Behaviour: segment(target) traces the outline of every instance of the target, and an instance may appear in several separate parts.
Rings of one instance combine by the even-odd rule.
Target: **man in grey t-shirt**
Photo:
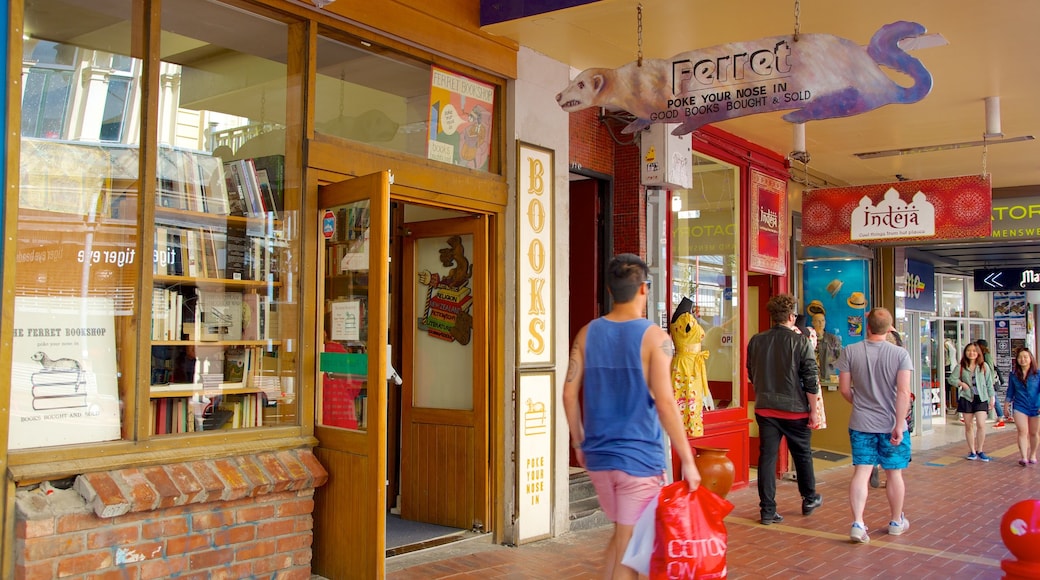
[[[850,486],[850,505],[854,520],[850,533],[851,542],[866,543],[869,539],[863,517],[868,491],[868,481],[874,465],[879,464],[887,474],[887,493],[891,514],[888,530],[890,535],[900,535],[909,529],[909,523],[902,511],[905,493],[902,471],[909,465],[911,446],[906,418],[909,410],[913,365],[908,351],[888,342],[886,336],[894,321],[891,314],[886,308],[873,308],[867,316],[868,335],[865,341],[845,347],[836,365],[839,375],[840,394],[853,406],[849,425],[854,471]]]

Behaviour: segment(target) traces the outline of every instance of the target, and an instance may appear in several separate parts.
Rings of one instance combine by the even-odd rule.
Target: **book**
[[[232,169],[236,172],[242,187],[247,204],[247,215],[251,217],[262,217],[265,213],[264,205],[254,166],[251,159],[232,161]]]
[[[271,187],[271,194],[273,198],[273,209],[269,210],[276,213],[276,220],[281,215],[284,210],[284,173],[285,159],[283,155],[271,155],[269,156],[255,157],[252,161],[257,171],[265,171]]]
[[[247,256],[250,252],[250,239],[247,234],[246,225],[230,223],[227,225],[226,242],[226,264],[224,277],[234,280],[245,280],[252,279],[252,273],[247,267]]]
[[[265,210],[268,214],[273,215],[274,220],[280,219],[280,214],[276,207],[275,200],[273,196],[272,187],[266,170],[257,168],[256,173],[259,188],[261,192]]]
[[[243,346],[233,346],[226,349],[224,353],[224,358],[223,379],[222,388],[240,388],[244,386],[245,377],[249,360],[248,349]]]
[[[243,321],[242,340],[258,340],[262,338],[259,332],[262,312],[261,309],[261,295],[254,293],[246,293],[243,297]]]
[[[232,341],[241,340],[242,330],[242,304],[243,296],[242,292],[217,290],[197,289],[197,300],[196,311],[200,317],[198,341]]]
[[[223,167],[220,159],[205,155],[196,155],[196,162],[199,184],[204,202],[204,211],[212,214],[225,215],[229,214],[229,199]]]
[[[237,171],[233,167],[233,163],[224,163],[225,184],[227,192],[228,202],[228,214],[235,216],[246,216],[248,211],[245,195],[243,191],[244,186],[242,183]]]

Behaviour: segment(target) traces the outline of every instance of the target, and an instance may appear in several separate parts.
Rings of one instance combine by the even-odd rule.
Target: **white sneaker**
[[[910,527],[910,522],[905,516],[901,514],[901,522],[890,521],[888,528],[889,535],[900,535],[907,531]]]
[[[857,522],[854,522],[850,531],[850,541],[854,543],[869,543],[869,538],[866,526]]]

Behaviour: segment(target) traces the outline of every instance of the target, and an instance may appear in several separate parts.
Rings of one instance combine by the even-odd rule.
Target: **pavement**
[[[999,537],[1000,519],[1011,505],[1025,499],[1040,499],[1040,465],[1019,466],[1014,424],[996,431],[990,423],[985,449],[992,462],[968,461],[962,430],[954,415],[932,433],[913,438],[913,461],[904,474],[907,490],[905,513],[912,526],[903,536],[887,535],[888,509],[884,488],[870,489],[865,516],[871,540],[868,544],[849,543],[851,516],[848,504],[848,487],[852,472],[848,457],[830,466],[816,462],[817,489],[825,501],[811,516],[802,516],[796,482],[783,479],[777,482],[778,512],[786,517],[783,523],[763,526],[759,522],[756,484],[731,492],[727,497],[736,507],[727,519],[729,578],[828,578],[1003,579],[1002,559],[1014,559]],[[593,579],[602,577],[602,551],[612,531],[609,525],[514,547],[491,544],[487,539],[463,542],[387,559],[386,576],[389,580],[472,579]]]

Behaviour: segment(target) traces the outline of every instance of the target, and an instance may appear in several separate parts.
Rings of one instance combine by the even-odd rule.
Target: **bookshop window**
[[[298,297],[296,263],[299,202],[284,193],[288,31],[286,24],[206,0],[182,0],[163,3],[155,212],[153,280],[151,299],[150,407],[152,435],[299,424],[295,394]]]
[[[716,409],[740,407],[739,375],[740,353],[737,349],[742,342],[739,320],[739,235],[737,204],[740,182],[737,168],[705,156],[693,153],[693,185],[691,189],[673,191],[669,202],[671,214],[672,282],[670,301],[674,312],[686,297],[692,304],[692,321],[696,321],[686,339],[690,344],[676,346],[707,353],[707,358],[697,357],[704,364],[707,384]]]
[[[319,35],[317,47],[317,72],[315,98],[315,125],[318,132],[477,170],[486,171],[490,169],[495,86],[453,71],[431,66],[360,39],[338,40]]]
[[[23,449],[121,439],[121,404],[136,387],[131,370],[136,347],[134,295],[141,257],[136,254],[138,227],[135,214],[123,211],[126,203],[136,201],[138,186],[136,143],[119,142],[130,133],[123,128],[139,121],[141,115],[132,74],[140,71],[140,61],[130,57],[131,0],[113,0],[97,7],[92,2],[48,0],[26,3],[24,17],[22,123],[16,240],[11,396],[10,449]],[[116,77],[125,84],[109,84]]]

